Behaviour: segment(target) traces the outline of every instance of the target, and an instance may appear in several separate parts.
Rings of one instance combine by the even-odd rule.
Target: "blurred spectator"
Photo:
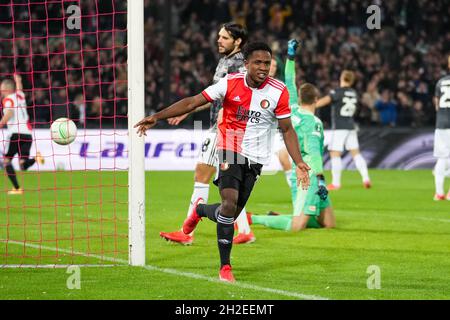
[[[397,92],[398,109],[397,124],[400,126],[411,126],[413,117],[412,104],[411,100],[408,96],[408,95],[403,92]]]
[[[425,116],[424,110],[423,109],[423,105],[422,101],[418,100],[415,100],[413,106],[413,117],[412,126],[415,128],[423,127],[426,119]]]
[[[380,95],[378,91],[377,84],[375,81],[372,81],[368,83],[366,91],[362,96],[362,101],[361,99],[362,104],[366,106],[370,111],[370,123],[372,124],[376,124],[380,123],[380,118],[378,110],[375,107],[375,103],[380,99]]]
[[[397,105],[391,98],[391,93],[388,89],[384,89],[381,95],[381,99],[375,103],[375,108],[379,111],[380,115],[380,121],[381,125],[386,126],[395,127],[397,119]]]

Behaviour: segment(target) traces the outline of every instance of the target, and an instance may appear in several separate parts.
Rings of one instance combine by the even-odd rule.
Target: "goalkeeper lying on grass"
[[[285,230],[299,231],[307,227],[316,228],[324,227],[332,229],[335,225],[335,219],[329,198],[323,173],[323,158],[322,160],[324,142],[323,125],[320,119],[314,115],[316,105],[319,95],[317,88],[313,85],[308,83],[303,84],[300,88],[300,100],[298,100],[297,89],[295,82],[295,63],[294,61],[295,53],[298,43],[296,40],[290,40],[288,44],[288,58],[286,62],[285,73],[285,79],[290,97],[290,105],[292,110],[291,119],[299,140],[303,159],[311,167],[310,174],[310,185],[308,189],[304,190],[295,183],[297,178],[294,170],[292,170],[291,181],[291,192],[293,207],[293,215],[271,215],[267,216],[251,215],[251,220],[253,224],[261,224],[271,228]]]

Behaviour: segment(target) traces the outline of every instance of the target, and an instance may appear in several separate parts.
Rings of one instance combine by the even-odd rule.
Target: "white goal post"
[[[145,266],[145,178],[144,155],[144,138],[137,135],[133,126],[145,116],[145,84],[144,71],[145,67],[144,60],[144,5],[143,0],[128,0],[127,17],[128,71],[128,105],[129,165],[128,178],[129,188],[128,199],[129,203],[128,210],[129,246],[129,264],[133,266]]]

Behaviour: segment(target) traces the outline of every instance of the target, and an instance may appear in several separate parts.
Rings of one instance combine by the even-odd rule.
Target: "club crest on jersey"
[[[229,169],[230,166],[228,162],[226,161],[224,161],[224,162],[220,164],[220,169],[221,171],[225,171]]]
[[[266,99],[263,99],[260,103],[261,108],[266,109],[270,106],[270,102]]]

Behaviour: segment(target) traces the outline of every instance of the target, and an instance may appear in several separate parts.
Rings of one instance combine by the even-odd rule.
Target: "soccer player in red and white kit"
[[[296,133],[292,126],[290,118],[289,95],[286,87],[283,83],[268,76],[272,55],[272,51],[266,43],[254,42],[246,45],[243,50],[245,65],[247,72],[230,74],[220,80],[197,95],[180,100],[169,107],[136,123],[138,136],[146,135],[146,130],[154,126],[157,121],[190,112],[206,103],[219,99],[223,100],[223,120],[219,125],[219,139],[217,147],[219,151],[219,174],[214,182],[219,188],[222,203],[206,205],[201,198],[197,199],[191,214],[183,223],[183,233],[188,234],[194,230],[203,216],[217,223],[217,236],[221,265],[219,276],[221,281],[234,282],[230,260],[234,230],[233,222],[247,202],[256,181],[260,176],[263,165],[270,161],[272,139],[278,125],[282,132],[287,149],[296,166],[298,183],[302,182],[302,188],[307,189],[309,185],[308,165],[303,162]]]
[[[19,158],[19,163],[21,170],[26,170],[36,162],[43,164],[44,160],[38,151],[35,158],[29,158],[29,155],[32,143],[31,126],[29,122],[29,117],[27,111],[27,107],[22,85],[22,80],[20,75],[16,74],[14,80],[8,79],[3,80],[0,87],[2,99],[3,115],[0,121],[0,128],[4,127],[7,123],[8,128],[7,133],[9,143],[8,150],[4,156],[4,164],[5,170],[9,178],[13,185],[13,189],[7,192],[10,195],[19,195],[23,194],[23,190],[18,183],[16,173],[11,162],[17,153]]]

